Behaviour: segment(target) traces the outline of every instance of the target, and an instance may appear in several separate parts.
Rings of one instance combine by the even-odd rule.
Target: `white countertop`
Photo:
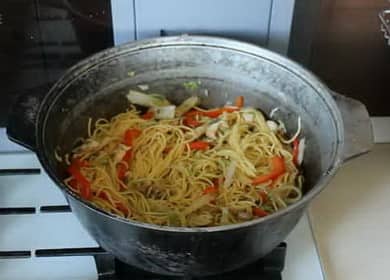
[[[390,279],[390,144],[376,144],[372,152],[347,163],[342,167],[332,181],[312,204],[309,213],[310,219],[320,255],[326,279],[331,280],[340,280],[351,279],[355,280],[380,279]]]

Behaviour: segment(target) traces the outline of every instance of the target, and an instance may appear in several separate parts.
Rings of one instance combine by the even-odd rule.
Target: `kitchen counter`
[[[356,280],[379,279],[389,279],[390,275],[390,144],[376,144],[372,152],[347,163],[342,167],[331,182],[312,204],[309,211],[309,215],[326,279],[333,280],[339,280],[352,279]]]

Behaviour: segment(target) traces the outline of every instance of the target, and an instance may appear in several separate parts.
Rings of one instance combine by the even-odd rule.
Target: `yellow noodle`
[[[189,150],[189,143],[199,137],[198,130],[183,125],[182,119],[162,120],[144,120],[133,106],[127,111],[114,116],[111,120],[99,119],[94,122],[88,121],[88,138],[83,140],[82,144],[73,150],[72,157],[87,161],[89,165],[81,166],[81,172],[90,183],[92,194],[91,202],[100,208],[117,215],[144,222],[170,226],[216,226],[237,223],[256,218],[252,213],[253,207],[259,207],[269,212],[277,211],[299,200],[302,196],[303,178],[293,162],[292,147],[282,141],[267,125],[265,117],[258,110],[253,110],[254,118],[249,124],[242,115],[242,111],[223,113],[220,118],[230,127],[219,129],[211,147],[203,151]],[[276,156],[282,157],[287,171],[276,179],[256,185],[252,184],[253,178],[268,173],[272,170],[271,159]],[[130,148],[122,144],[125,132],[130,129],[137,129],[142,133],[134,140]],[[225,187],[223,182],[233,160],[236,167],[230,185]],[[214,184],[215,180],[221,180],[217,192],[205,194],[208,188]],[[119,166],[124,167],[127,171],[123,180],[119,179],[117,173]],[[127,162],[121,160],[126,152],[131,152],[131,159]],[[68,177],[64,182],[69,188],[72,178]],[[266,200],[259,193],[261,192],[269,196]],[[202,122],[208,118],[198,117]],[[65,162],[69,161],[65,154]]]

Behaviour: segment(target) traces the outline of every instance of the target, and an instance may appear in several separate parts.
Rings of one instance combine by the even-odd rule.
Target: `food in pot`
[[[88,126],[88,138],[73,150],[68,168],[69,177],[65,179],[65,184],[84,199],[104,210],[129,219],[158,225],[188,227],[218,226],[242,222],[264,217],[297,201],[302,197],[302,185],[303,179],[300,169],[304,148],[304,139],[299,140],[300,126],[292,138],[288,139],[282,123],[268,119],[258,110],[244,105],[244,97],[238,96],[233,104],[210,109],[199,108],[200,99],[194,95],[176,107],[163,96],[147,94],[131,89],[127,97],[130,103],[127,111],[119,114],[110,119],[98,119],[93,123],[91,119]]]

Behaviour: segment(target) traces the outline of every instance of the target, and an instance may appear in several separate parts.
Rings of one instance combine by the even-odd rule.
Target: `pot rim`
[[[320,193],[335,174],[340,166],[344,143],[344,129],[341,114],[334,100],[331,96],[330,91],[313,73],[287,58],[271,51],[255,45],[230,39],[208,36],[183,35],[142,40],[128,43],[101,51],[81,61],[66,71],[63,75],[52,87],[41,103],[38,113],[35,134],[37,146],[36,152],[40,162],[49,176],[64,193],[72,199],[76,200],[92,211],[119,222],[134,226],[152,230],[182,233],[219,232],[239,229],[254,226],[260,223],[276,219],[287,214],[297,208],[306,207],[311,200]],[[183,227],[161,226],[127,219],[105,211],[82,199],[65,185],[61,179],[56,176],[49,164],[49,160],[44,152],[45,142],[43,138],[47,120],[47,113],[58,97],[58,90],[62,90],[78,76],[93,67],[122,55],[153,48],[166,47],[171,46],[192,46],[222,48],[265,59],[284,68],[293,74],[302,79],[316,91],[324,101],[332,115],[337,135],[335,151],[332,158],[332,163],[313,187],[298,201],[265,217],[241,223],[220,226],[206,227]]]

